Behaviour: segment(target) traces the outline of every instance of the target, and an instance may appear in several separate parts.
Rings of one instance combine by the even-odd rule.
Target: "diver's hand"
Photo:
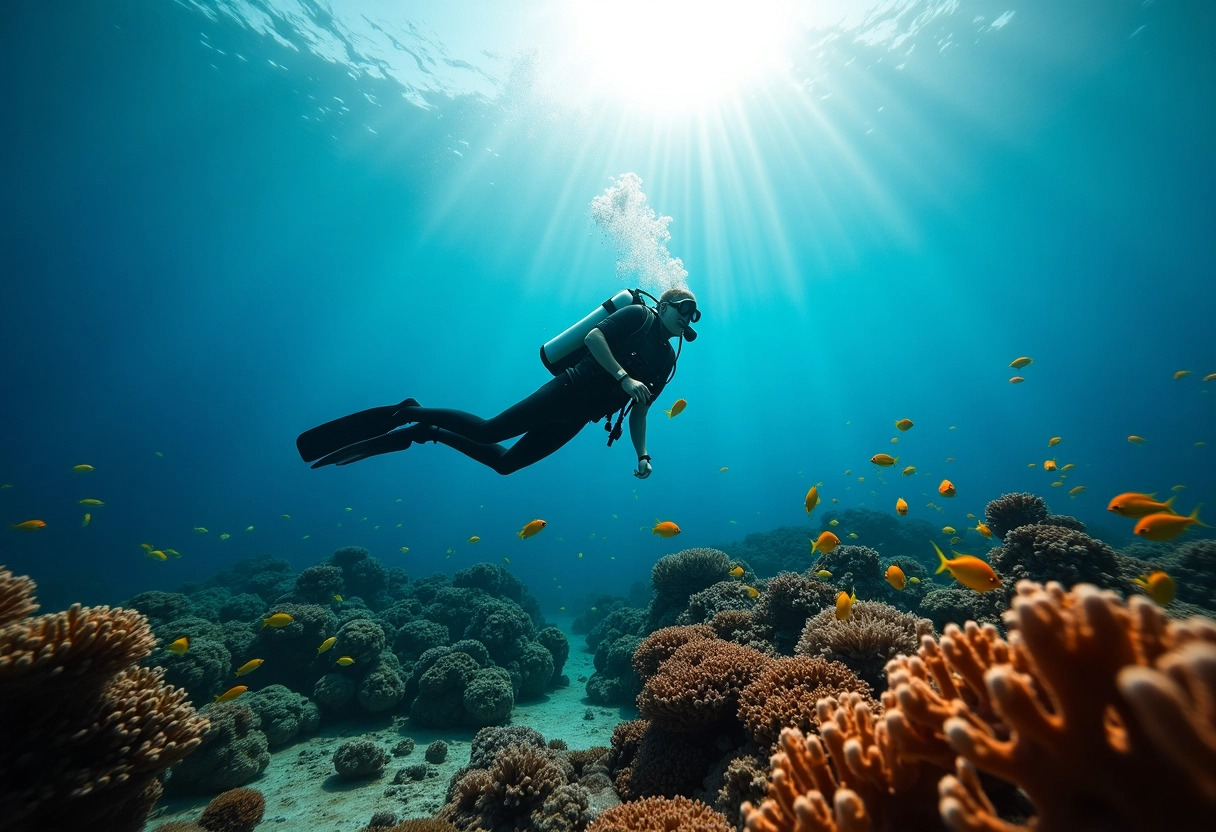
[[[652,471],[652,466],[650,460],[647,458],[641,458],[638,462],[638,468],[633,472],[635,477],[641,479],[645,479],[649,477]]]
[[[621,389],[628,394],[635,404],[644,405],[649,403],[652,397],[651,392],[647,385],[628,376],[621,380]]]

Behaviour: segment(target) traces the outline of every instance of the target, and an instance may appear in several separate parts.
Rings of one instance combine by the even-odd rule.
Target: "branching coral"
[[[462,830],[491,829],[530,829],[534,817],[544,817],[544,805],[558,789],[566,785],[573,770],[558,752],[528,744],[505,747],[495,755],[488,770],[474,769],[466,773],[449,789],[449,800],[437,816]],[[564,812],[565,801],[559,801],[552,806],[554,812]]]
[[[34,582],[26,576],[17,576],[0,565],[0,626],[14,622],[34,613],[39,608],[33,596]]]
[[[674,732],[697,732],[713,728],[726,719],[734,716],[740,691],[760,674],[769,659],[757,650],[716,639],[703,639],[690,642],[677,649],[646,682],[637,700],[639,712],[655,724]]]
[[[922,636],[933,634],[932,621],[904,613],[886,604],[875,602],[859,602],[854,604],[847,619],[838,619],[833,608],[824,610],[809,620],[794,653],[842,662],[875,690],[882,690],[885,686],[885,664],[897,655],[914,653]]]
[[[809,734],[818,728],[816,704],[822,697],[841,696],[852,691],[870,697],[870,687],[843,664],[820,657],[799,656],[770,661],[754,681],[744,688],[740,695],[738,715],[746,726],[753,740],[762,747],[773,746],[783,728],[796,727]]]
[[[683,832],[732,832],[734,827],[725,817],[702,802],[679,796],[673,798],[653,797],[622,804],[606,810],[587,827],[587,832],[669,832],[674,829]]]
[[[996,537],[1003,539],[1008,532],[1019,527],[1041,523],[1049,514],[1046,503],[1036,495],[1028,493],[1009,493],[989,502],[985,509],[985,524]]]

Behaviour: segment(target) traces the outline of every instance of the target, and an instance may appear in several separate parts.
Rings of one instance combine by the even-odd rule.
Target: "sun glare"
[[[652,110],[684,110],[700,108],[730,95],[761,76],[779,69],[785,53],[785,39],[792,33],[795,16],[791,0],[585,0],[572,6],[576,11],[574,52],[585,65],[591,92],[618,96]]]

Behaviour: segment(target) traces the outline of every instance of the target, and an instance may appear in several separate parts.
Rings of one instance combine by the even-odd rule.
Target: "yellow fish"
[[[858,539],[859,536],[854,532],[851,532],[846,536],[850,539]]]
[[[94,498],[85,498],[78,501],[80,505],[95,506],[102,506],[105,504],[101,500]]]
[[[155,550],[147,552],[147,556],[150,558],[161,561],[168,561],[168,556],[162,551],[158,550]]]
[[[1193,371],[1184,369],[1177,371],[1172,375],[1175,380],[1183,378],[1188,375],[1190,375]]]
[[[832,578],[832,573],[825,569],[820,569],[815,574],[820,578],[826,580]]]
[[[904,572],[896,564],[890,564],[883,576],[891,586],[897,590],[903,590],[906,584],[906,580]]]
[[[510,562],[509,557],[504,556],[503,559],[504,563],[508,564],[509,566]],[[450,558],[450,554],[444,557],[451,559]]]
[[[811,513],[815,507],[819,504],[820,500],[816,485],[812,486],[807,493],[804,502],[806,513]]]
[[[921,581],[917,576],[916,578],[915,576],[908,579],[910,583],[914,584],[918,584],[922,582]]]
[[[528,538],[537,534],[546,527],[547,523],[544,519],[534,519],[526,524],[516,535],[521,539]]]
[[[1150,597],[1160,606],[1166,606],[1174,599],[1176,592],[1176,586],[1174,581],[1166,572],[1158,570],[1148,575],[1133,579],[1133,583],[1143,588]]]
[[[671,538],[681,533],[681,530],[677,524],[671,521],[663,521],[655,525],[652,529],[652,534],[657,534],[664,538]]]
[[[335,665],[336,664],[343,667],[347,667],[352,665],[356,662],[352,657],[348,656],[342,656],[335,661]]]
[[[72,467],[71,471],[78,473],[84,473],[91,472],[95,470],[94,466],[87,464],[80,464]]]
[[[892,457],[888,454],[884,453],[879,453],[871,457],[870,461],[874,464],[886,467],[892,466],[898,462],[898,457]]]
[[[583,552],[578,552],[577,557],[581,559],[581,558],[585,557],[584,556]]]
[[[830,531],[823,531],[819,537],[812,544],[811,553],[813,554],[817,551],[825,554],[830,553],[835,550],[840,543],[839,539],[835,534]]]
[[[857,600],[855,591],[850,595],[841,590],[837,595],[835,607],[835,615],[838,620],[845,620],[849,617],[852,606]]]
[[[322,642],[320,646],[316,649],[318,654],[326,652],[333,647],[336,641],[336,636],[330,636]]]
[[[1136,535],[1151,541],[1164,541],[1173,539],[1181,534],[1192,525],[1208,526],[1198,520],[1199,505],[1188,517],[1172,513],[1160,513],[1147,515],[1139,520],[1133,530]]]
[[[1014,376],[1009,379],[1009,383],[1014,384],[1019,384],[1025,381],[1025,378],[1021,376]]]
[[[232,536],[231,535],[227,533],[223,533],[218,537],[222,540],[226,540],[228,539]]]
[[[978,522],[974,529],[987,539],[992,539],[992,533],[989,527],[984,522]]]
[[[166,652],[169,652],[178,655],[186,653],[189,647],[189,637],[183,636],[174,641],[165,648]]]
[[[409,552],[409,547],[407,546],[404,546],[400,547],[399,552],[403,554]]]
[[[1062,471],[1067,471],[1077,466],[1073,463],[1067,463],[1059,469]]]
[[[1052,488],[1053,487],[1060,487],[1064,484],[1063,483],[1062,481],[1055,481],[1050,484]]]
[[[729,574],[735,577],[742,577],[745,573],[744,569],[740,565],[735,565],[734,567],[729,570]]]
[[[236,699],[248,690],[248,686],[240,685],[231,688],[223,694],[219,695],[214,698],[214,703],[225,703]]]
[[[1128,441],[1135,444],[1142,444],[1147,441],[1142,437],[1137,435],[1129,435],[1127,438]]]
[[[1043,462],[1043,466],[1044,470],[1049,471],[1053,471],[1057,469],[1057,462],[1053,459],[1048,459]]]
[[[1054,436],[1050,438],[1048,443],[1049,447],[1054,446],[1062,441],[1062,437],[1058,436]]]
[[[955,496],[956,490],[954,484],[947,479],[943,479],[938,488],[939,493],[943,496],[951,498]]]
[[[195,526],[197,527],[193,527],[193,531],[198,534],[205,534],[209,532],[207,528],[199,526]]]
[[[833,519],[827,524],[831,527],[835,527],[839,525],[839,520],[837,519]]]
[[[755,587],[747,586],[745,588],[750,598],[754,598],[758,597],[759,591],[754,588]]]
[[[290,614],[283,612],[278,612],[263,619],[263,627],[269,626],[277,628],[286,626],[295,620]]]
[[[1020,369],[1032,363],[1033,359],[1032,358],[1023,356],[1016,359],[1009,364],[1009,367],[1015,369]]]
[[[909,476],[915,474],[916,470],[915,466],[908,466],[903,469],[901,473],[905,476]]]
[[[281,518],[285,520],[289,520],[291,519],[289,514],[281,514]]]
[[[91,520],[91,514],[86,512],[83,516],[82,525],[81,523],[82,528],[88,526]]]
[[[163,550],[165,554],[173,558],[180,558],[181,554],[175,549],[168,548]]]
[[[686,400],[680,397],[672,406],[670,410],[663,411],[671,418],[673,418],[683,412],[687,404]]]
[[[1075,496],[1088,489],[1086,486],[1075,486],[1074,488],[1070,489],[1068,493],[1071,496]]]
[[[952,535],[956,534],[956,530],[953,526],[946,526],[942,527],[942,532],[947,535]]]
[[[36,519],[32,519],[11,525],[11,528],[21,531],[30,532],[45,528],[47,525],[44,520]]]
[[[249,525],[251,526],[246,527],[245,531],[252,531],[254,530],[254,526],[253,525]]]
[[[719,469],[721,473],[725,473],[729,470],[728,467],[724,466]]]
[[[264,659],[251,659],[235,671],[235,676],[239,677],[247,674],[255,670],[263,664]]]
[[[1108,506],[1108,510],[1121,516],[1131,518],[1138,518],[1157,513],[1173,513],[1172,504],[1176,495],[1170,497],[1166,502],[1160,502],[1153,499],[1154,495],[1135,492],[1128,492],[1119,495],[1112,499]]]
[[[906,431],[915,425],[911,420],[906,418],[895,421],[895,426],[901,431]]]
[[[477,535],[473,535],[469,537],[467,542],[471,544],[475,543],[480,542],[481,538]]]
[[[1187,486],[1183,485],[1179,484],[1180,485],[1175,485],[1171,487],[1171,490],[1176,491],[1178,491],[1183,489]]]
[[[1033,468],[1037,467],[1037,463],[1031,462],[1033,463],[1028,463],[1027,467],[1029,468]]]
[[[956,545],[961,542],[962,538],[958,536],[952,536],[950,540],[951,545]]]
[[[340,594],[332,594],[332,600],[336,603],[342,603],[343,599]]]
[[[898,514],[902,516],[907,514],[908,510],[908,503],[902,498],[897,498],[896,505],[896,510]]]
[[[1206,382],[1216,380],[1216,373],[1212,373],[1207,375],[1203,377],[1203,381]]]
[[[968,588],[981,592],[985,592],[1001,586],[1000,578],[985,561],[973,556],[952,552],[955,557],[948,561],[936,542],[930,541],[939,557],[940,564],[935,573],[948,572],[951,576]]]

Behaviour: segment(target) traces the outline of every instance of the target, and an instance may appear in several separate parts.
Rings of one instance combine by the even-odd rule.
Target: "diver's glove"
[[[634,476],[641,479],[647,479],[652,471],[651,458],[648,453],[639,457],[638,463],[638,467],[634,472]]]

